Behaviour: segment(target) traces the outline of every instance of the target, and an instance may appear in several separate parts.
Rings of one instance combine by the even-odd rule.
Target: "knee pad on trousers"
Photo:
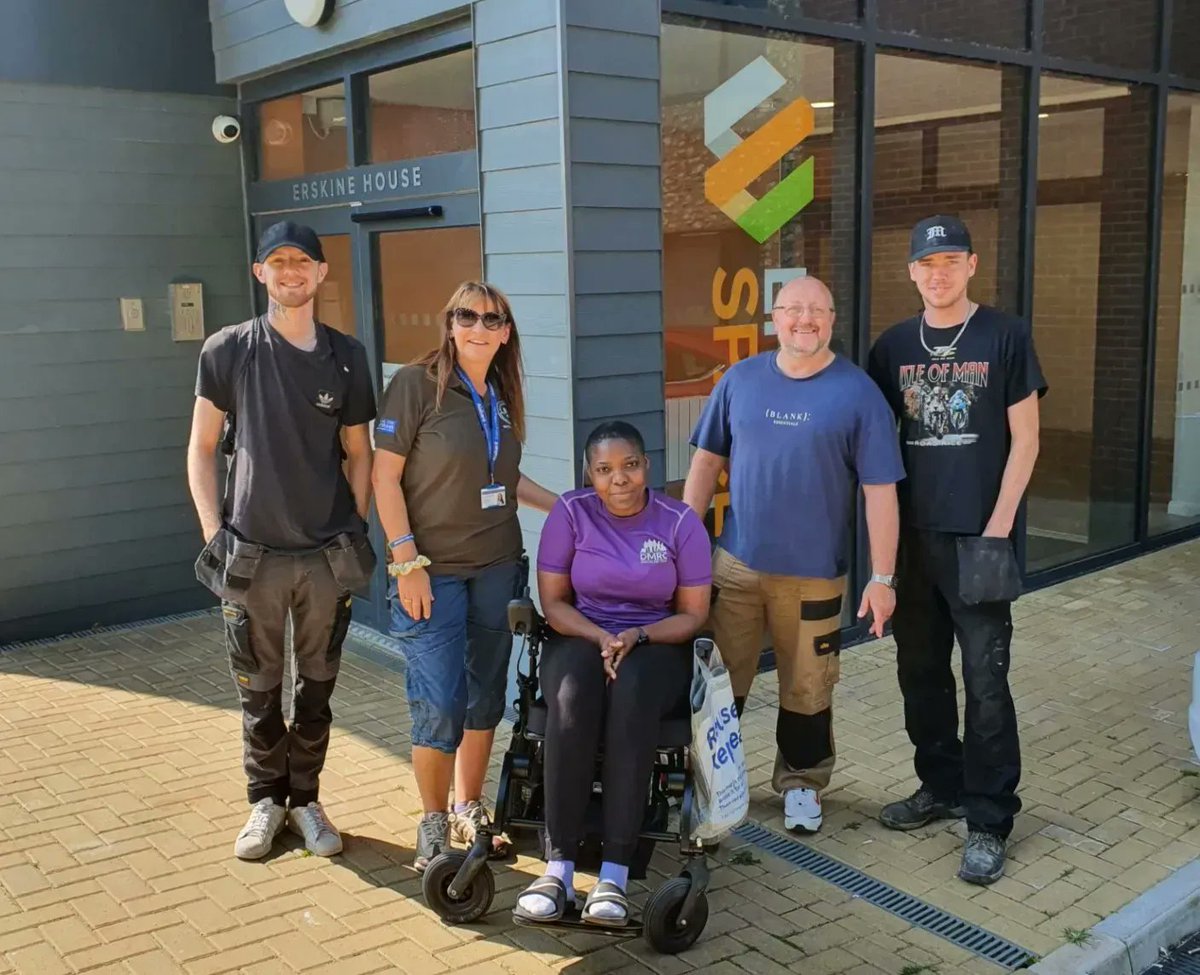
[[[797,770],[814,768],[833,756],[832,729],[832,713],[830,708],[811,716],[780,709],[777,718],[777,743],[781,754],[790,768]]]

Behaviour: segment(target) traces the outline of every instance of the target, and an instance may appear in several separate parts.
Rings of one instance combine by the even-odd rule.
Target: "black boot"
[[[891,803],[882,808],[879,818],[882,824],[891,829],[906,831],[915,829],[936,820],[947,819],[962,819],[965,815],[965,809],[955,802],[938,798],[929,790],[922,786],[909,798]]]

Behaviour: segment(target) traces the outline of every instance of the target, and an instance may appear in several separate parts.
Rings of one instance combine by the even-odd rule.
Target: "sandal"
[[[561,921],[566,912],[568,900],[566,888],[562,880],[557,877],[545,875],[535,880],[519,895],[512,911],[514,919],[534,923],[552,923]],[[537,894],[553,901],[555,909],[551,914],[535,914],[522,907],[520,903],[522,897],[531,894]]]
[[[582,920],[588,924],[607,927],[625,927],[629,922],[629,904],[625,892],[616,884],[610,881],[600,881],[594,886],[586,899],[582,914]],[[593,916],[590,912],[592,905],[610,903],[620,905],[624,911],[624,917],[613,917]]]

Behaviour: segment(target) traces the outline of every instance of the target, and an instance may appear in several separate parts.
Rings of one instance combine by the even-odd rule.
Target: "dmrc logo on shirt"
[[[814,159],[808,158],[761,198],[756,200],[746,189],[814,130],[814,116],[811,102],[798,97],[743,141],[731,127],[786,84],[785,78],[761,55],[709,94],[704,101],[704,134],[706,147],[720,159],[705,174],[705,196],[758,243],[763,243],[812,201],[814,194]]]
[[[640,563],[645,564],[662,564],[669,561],[669,554],[665,545],[662,541],[653,538],[644,540],[640,553]]]

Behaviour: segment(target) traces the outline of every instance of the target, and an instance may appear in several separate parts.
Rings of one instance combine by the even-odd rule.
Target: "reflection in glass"
[[[1133,69],[1151,70],[1155,67],[1158,40],[1159,0],[1044,0],[1043,24],[1044,52],[1051,56]],[[1176,4],[1176,8],[1188,5],[1189,0]]]
[[[1169,97],[1164,170],[1160,277],[1158,284],[1158,302],[1149,520],[1150,534],[1158,534],[1200,521],[1200,96],[1173,92]]]
[[[958,216],[968,224],[980,264],[969,293],[974,300],[1015,313],[1019,264],[1020,198],[1024,80],[1020,69],[989,67],[890,53],[877,56],[876,111],[876,147],[872,258],[871,338],[920,310],[922,302],[906,271],[910,229],[920,220],[941,212]]]
[[[326,278],[318,290],[314,310],[317,320],[350,335],[356,335],[355,303],[352,271],[350,237],[345,234],[321,236],[322,248],[329,268]]]
[[[344,84],[333,85],[264,102],[259,105],[259,180],[287,179],[313,173],[328,172],[348,167],[348,143],[347,139],[348,109]]]
[[[368,79],[369,104],[368,133],[370,163],[378,163],[470,149],[476,145],[474,103],[475,95],[472,52],[467,50],[406,65],[372,75]]]
[[[1172,13],[1172,35],[1170,39],[1170,71],[1193,80],[1200,80],[1200,4],[1193,2],[1175,2]]]
[[[480,228],[473,227],[422,229],[377,234],[377,305],[383,352],[383,380],[385,384],[399,366],[412,361],[436,346],[440,340],[440,313],[457,286],[464,281],[481,279],[482,271]]]
[[[1015,48],[1026,48],[1028,3],[1023,0],[1007,0],[991,3],[980,3],[975,0],[941,0],[937,4],[926,0],[884,0],[878,6],[878,23],[881,28],[918,34],[922,36],[975,42]]]
[[[1028,568],[1035,571],[1134,541],[1139,430],[1138,426],[1147,242],[1145,233],[1153,111],[1149,91],[1047,75],[1042,80],[1034,288],[1034,333],[1050,391],[1041,404],[1041,452],[1030,487]]]

